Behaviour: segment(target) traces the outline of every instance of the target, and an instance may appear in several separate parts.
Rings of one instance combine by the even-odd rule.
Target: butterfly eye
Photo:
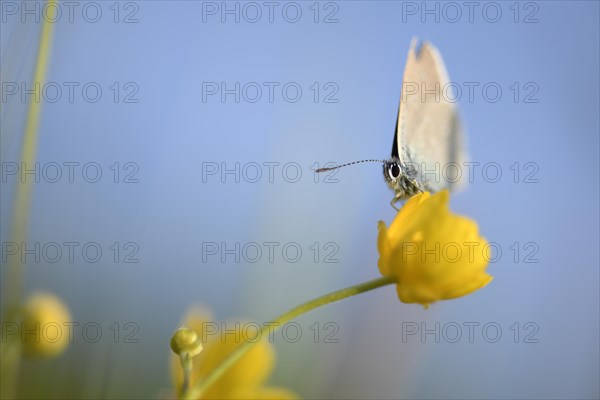
[[[394,163],[389,168],[389,173],[391,177],[391,178],[396,179],[400,174],[400,169],[398,165]]]

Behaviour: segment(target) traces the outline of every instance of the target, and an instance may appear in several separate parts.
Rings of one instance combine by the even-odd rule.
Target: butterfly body
[[[424,190],[420,185],[417,179],[417,170],[409,164],[405,165],[398,157],[392,157],[391,159],[384,162],[383,167],[384,177],[388,185],[396,194],[393,202],[407,199]]]

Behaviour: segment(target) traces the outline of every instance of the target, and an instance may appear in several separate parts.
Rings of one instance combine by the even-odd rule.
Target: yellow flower
[[[59,298],[52,294],[46,293],[37,293],[28,298],[23,308],[23,320],[20,327],[21,340],[23,353],[24,357],[52,357],[61,354],[69,344],[68,324],[71,320],[71,316],[68,308]]]
[[[413,196],[401,209],[388,229],[382,221],[379,222],[378,248],[380,256],[378,264],[381,274],[385,276],[395,276],[398,280],[397,291],[400,301],[407,303],[419,303],[426,307],[436,301],[464,296],[487,285],[493,278],[485,272],[490,258],[490,249],[486,240],[479,235],[476,222],[468,218],[451,213],[448,207],[449,193],[445,190],[432,195],[426,192]]]
[[[202,397],[208,399],[297,399],[294,393],[284,388],[271,387],[265,385],[274,367],[275,361],[275,351],[267,336],[259,341],[235,364],[224,373],[206,392]],[[246,340],[255,341],[258,325],[241,322],[226,322],[218,323],[214,322],[209,312],[203,308],[195,307],[189,312],[184,320],[184,325],[195,332],[203,343],[203,350],[193,358],[193,366],[189,384],[193,385],[214,369],[238,346]],[[183,381],[183,373],[178,356],[173,356],[171,366],[174,382],[178,391]]]

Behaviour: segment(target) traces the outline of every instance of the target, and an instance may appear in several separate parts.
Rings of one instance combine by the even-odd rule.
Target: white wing
[[[452,92],[447,72],[443,60],[435,47],[426,41],[417,52],[416,48],[417,40],[413,39],[409,50],[403,79],[396,135],[399,157],[403,163],[415,166],[418,172],[417,179],[427,190],[434,191],[455,187],[461,182],[456,176],[458,171],[464,170],[466,155],[463,143],[463,135]]]

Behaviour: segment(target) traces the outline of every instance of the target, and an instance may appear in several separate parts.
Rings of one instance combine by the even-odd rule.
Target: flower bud
[[[36,358],[53,357],[63,353],[69,342],[68,324],[71,320],[71,316],[68,308],[63,301],[54,295],[49,293],[36,293],[28,298],[23,308],[23,319],[20,329],[23,354],[26,357]]]
[[[185,327],[181,327],[175,332],[171,338],[170,342],[170,346],[173,352],[181,356],[184,353],[188,353],[190,357],[193,357],[199,353],[200,353],[203,347],[201,342],[199,341],[198,336],[195,331],[192,330]]]

